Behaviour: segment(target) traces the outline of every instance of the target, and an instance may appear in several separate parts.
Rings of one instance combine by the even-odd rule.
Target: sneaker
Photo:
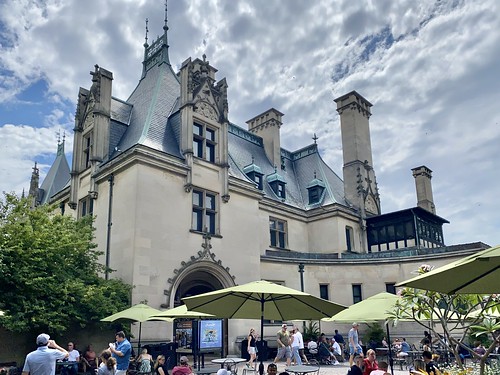
[[[332,364],[335,365],[339,365],[340,364],[339,361],[336,361]]]

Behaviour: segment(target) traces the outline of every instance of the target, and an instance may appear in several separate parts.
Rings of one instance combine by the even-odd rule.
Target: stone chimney
[[[93,110],[94,122],[94,150],[92,159],[95,161],[100,162],[109,157],[110,152],[109,148],[110,130],[110,120],[112,87],[113,73],[96,65],[94,72],[91,72],[93,84],[92,85],[90,91],[93,95],[95,102]]]
[[[381,211],[380,202],[374,169],[373,168],[371,144],[369,124],[369,119],[371,115],[370,108],[372,104],[355,91],[353,91],[336,99],[337,107],[337,111],[340,116],[340,121],[344,164],[343,168],[344,190],[345,197],[350,204],[360,211],[362,218],[366,217],[365,213],[378,215]]]
[[[264,148],[267,156],[273,164],[279,168],[281,164],[280,137],[280,128],[282,124],[281,117],[285,115],[273,108],[271,108],[263,113],[247,121],[249,131],[262,138],[263,140]]]
[[[415,179],[415,183],[417,196],[417,206],[422,208],[434,214],[436,213],[434,204],[433,200],[432,185],[431,186],[432,171],[425,166],[421,166],[412,169],[413,175]]]

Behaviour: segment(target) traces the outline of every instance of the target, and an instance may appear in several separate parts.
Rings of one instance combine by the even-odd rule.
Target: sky
[[[370,122],[373,161],[378,183],[383,214],[416,206],[415,182],[410,169],[424,164],[433,171],[432,185],[437,214],[451,222],[443,227],[447,246],[480,241],[493,246],[500,243],[500,169],[496,160],[500,147],[500,2],[496,0],[400,0],[170,0],[168,4],[169,48],[171,65],[177,72],[185,59],[205,56],[217,70],[217,80],[226,77],[228,84],[229,120],[246,129],[246,121],[272,107],[285,114],[281,131],[281,147],[293,151],[311,144],[315,133],[322,158],[342,177],[342,152],[339,117],[333,99],[355,90],[373,104]],[[139,81],[144,51],[145,21],[148,17],[149,43],[163,33],[164,0],[0,0],[0,191],[21,193],[23,189],[28,190],[32,167],[37,161],[42,179],[55,158],[58,142],[65,138],[65,148],[69,161],[71,156],[75,109],[79,87],[90,88],[95,63],[114,73],[113,96],[125,101]]]

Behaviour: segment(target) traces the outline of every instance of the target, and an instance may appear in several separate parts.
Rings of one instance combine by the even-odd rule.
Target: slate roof
[[[63,189],[68,183],[70,179],[70,170],[64,151],[64,141],[58,145],[57,155],[55,161],[51,166],[42,184],[39,189],[38,198],[41,204],[47,203],[51,197]]]
[[[114,158],[120,153],[140,144],[184,160],[179,146],[180,142],[181,121],[179,108],[180,86],[179,78],[170,65],[168,57],[168,46],[165,42],[159,49],[153,48],[156,52],[149,56],[138,85],[126,101],[113,97],[111,103],[109,159]],[[316,143],[294,152],[281,149],[284,168],[277,167],[277,175],[272,176],[275,172],[274,166],[266,155],[261,138],[238,126],[230,123],[228,138],[230,176],[253,183],[244,172],[244,168],[253,164],[252,169],[263,174],[263,192],[267,198],[282,202],[282,198],[277,197],[269,184],[269,178],[278,178],[285,183],[286,197],[284,203],[298,208],[307,209],[334,203],[346,204],[343,189],[343,181],[321,160]],[[64,171],[64,178],[60,175],[50,171],[42,186],[51,185],[47,197],[57,192],[65,186],[69,179],[69,168],[65,159],[58,158],[52,167],[61,164],[56,168]],[[319,202],[309,206],[307,186],[316,178],[326,185],[323,194]],[[152,62],[155,56],[162,56],[159,60]],[[160,45],[158,40],[155,45]]]

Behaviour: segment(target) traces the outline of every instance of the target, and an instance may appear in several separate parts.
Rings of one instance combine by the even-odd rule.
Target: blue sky
[[[380,190],[383,213],[415,206],[416,197],[411,168],[426,164],[433,172],[433,190],[437,214],[452,222],[444,228],[447,245],[480,241],[493,245],[500,243],[500,209],[497,196],[500,174],[496,159],[500,143],[500,5],[496,0],[474,1],[423,1],[275,0],[234,1],[230,0],[174,0],[168,6],[170,58],[175,71],[187,57],[195,58],[204,55],[218,69],[217,78],[226,77],[229,87],[229,117],[232,122],[245,128],[245,121],[272,107],[284,112],[281,146],[292,151],[310,144],[314,132],[323,157],[337,174],[342,175],[342,155],[339,120],[333,99],[355,89],[374,104],[370,121],[374,165]],[[98,64],[114,73],[113,96],[126,100],[140,78],[145,30],[145,18],[149,18],[149,42],[162,32],[164,12],[162,1],[144,0],[47,0],[43,1],[19,0],[0,2],[0,190],[20,192],[28,188],[32,165],[36,160],[44,176],[56,155],[58,132],[66,134],[66,152],[72,148],[75,105],[79,86],[89,88],[94,64]]]

